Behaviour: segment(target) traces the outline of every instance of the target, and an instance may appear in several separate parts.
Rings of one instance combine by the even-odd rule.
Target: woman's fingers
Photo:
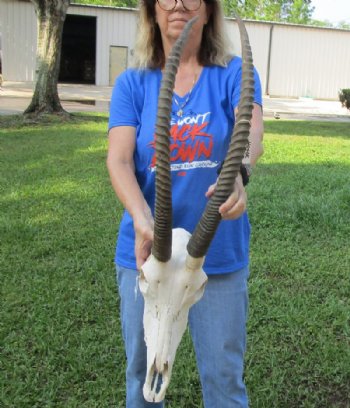
[[[245,191],[234,191],[229,197],[226,202],[221,205],[219,211],[223,219],[227,220],[231,219],[235,219],[240,217],[246,209],[247,201],[247,196]]]
[[[137,269],[139,270],[148,258],[151,252],[152,245],[153,241],[153,219],[148,219],[141,222],[135,223],[135,253]]]
[[[247,206],[247,195],[243,184],[241,175],[239,174],[236,179],[234,185],[234,190],[232,194],[228,198],[225,203],[220,206],[219,211],[223,219],[227,220],[239,218],[244,212]]]
[[[210,185],[206,193],[205,194],[206,197],[209,198],[213,195],[214,192],[216,187],[216,183],[211,185]]]

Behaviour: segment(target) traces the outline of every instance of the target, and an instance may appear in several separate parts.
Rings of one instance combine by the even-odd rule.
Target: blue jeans
[[[246,344],[246,321],[248,310],[248,297],[247,282],[249,274],[248,267],[234,273],[210,276],[202,299],[189,310],[189,326],[194,346],[202,388],[203,398],[205,408],[248,408],[248,400],[245,386],[243,380],[243,367]],[[142,390],[143,384],[145,379],[147,363],[143,329],[143,298],[139,290],[136,279],[138,275],[137,271],[117,266],[117,277],[121,302],[121,317],[123,337],[125,344],[127,360],[126,382],[127,386],[126,408],[164,407],[164,403],[149,403],[144,400]]]

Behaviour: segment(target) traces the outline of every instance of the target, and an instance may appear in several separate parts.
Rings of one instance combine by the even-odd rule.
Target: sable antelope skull
[[[145,305],[143,321],[147,348],[147,372],[143,390],[144,398],[151,403],[163,401],[170,379],[176,351],[187,325],[189,308],[202,297],[207,279],[202,267],[206,253],[221,219],[218,209],[227,199],[232,192],[234,181],[238,173],[247,147],[253,106],[254,82],[252,56],[247,33],[243,22],[237,17],[242,46],[242,77],[241,96],[236,121],[227,155],[218,180],[215,192],[208,202],[204,212],[192,235],[183,229],[172,229],[172,209],[169,142],[170,136],[169,126],[171,114],[173,88],[182,50],[196,17],[188,22],[168,58],[163,76],[159,98],[156,128],[156,189],[154,239],[152,253],[140,271],[139,285],[145,301]]]

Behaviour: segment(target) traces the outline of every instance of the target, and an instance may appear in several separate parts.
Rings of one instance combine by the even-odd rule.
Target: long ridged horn
[[[242,68],[241,93],[237,116],[227,155],[213,195],[207,204],[206,208],[189,241],[187,248],[189,255],[195,258],[203,257],[206,253],[215,233],[221,219],[219,208],[227,199],[232,192],[233,183],[239,171],[248,143],[254,96],[254,79],[252,53],[247,32],[244,24],[238,16],[235,16],[237,21],[240,33],[242,49]]]
[[[152,253],[156,259],[162,262],[167,262],[171,257],[172,235],[172,205],[171,182],[170,159],[170,123],[173,91],[176,75],[180,60],[182,50],[186,42],[191,28],[197,18],[196,16],[186,24],[180,36],[173,47],[166,63],[159,96],[156,127],[156,141],[155,145],[156,163],[156,177],[155,182],[156,188],[154,238],[152,249]]]

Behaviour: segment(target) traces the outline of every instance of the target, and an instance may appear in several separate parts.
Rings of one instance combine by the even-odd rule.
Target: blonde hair
[[[155,18],[155,6],[156,0],[141,0],[140,4],[138,28],[135,50],[135,66],[140,69],[151,68],[162,68],[165,63],[165,59],[161,35],[160,31]],[[226,36],[223,11],[219,0],[203,0],[210,8],[210,16],[207,24],[204,26],[201,44],[198,56],[199,63],[204,66],[213,65],[226,66],[228,61],[232,58],[232,53],[229,52],[229,43]]]

